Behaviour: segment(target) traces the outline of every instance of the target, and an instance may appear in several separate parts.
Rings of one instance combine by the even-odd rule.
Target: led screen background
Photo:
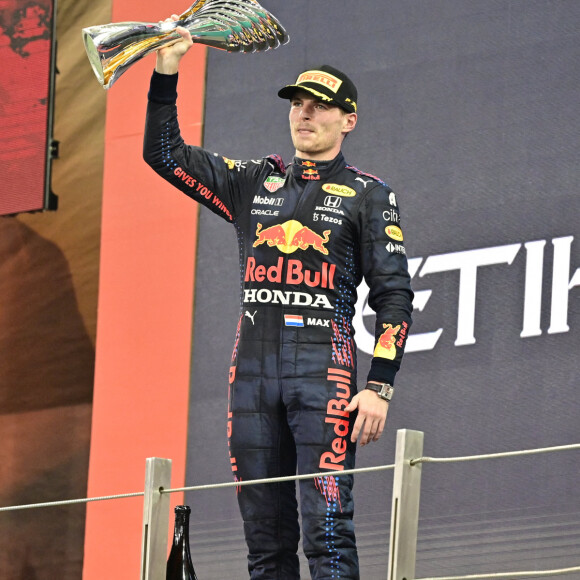
[[[0,3],[0,62],[2,66],[2,79],[0,83],[0,216],[43,209],[47,207],[49,195],[49,147],[51,127],[51,99],[53,44],[53,2],[46,0],[23,1],[19,0],[8,0]]]
[[[288,163],[293,152],[288,133],[288,104],[275,96],[279,88],[294,81],[300,71],[328,62],[351,75],[359,90],[359,124],[344,146],[346,161],[386,180],[397,193],[416,294],[414,322],[382,441],[358,450],[358,467],[393,463],[396,429],[408,428],[425,432],[425,454],[446,457],[577,443],[580,439],[577,353],[580,343],[579,146],[580,4],[573,1],[510,1],[448,0],[404,2],[377,0],[360,3],[303,0],[290,3],[265,3],[290,31],[290,43],[274,52],[245,56],[209,51],[204,146],[232,159],[251,159],[279,152]],[[417,577],[566,567],[580,564],[579,466],[576,451],[518,459],[423,467]],[[228,368],[238,315],[239,267],[234,228],[202,208],[199,228],[187,482],[192,484],[230,481],[225,426]],[[186,497],[193,510],[192,541],[197,573],[205,578],[242,577],[245,551],[234,492],[202,492]],[[386,577],[392,473],[358,476],[355,485],[356,517],[363,578],[373,580]],[[357,323],[360,387],[369,364],[368,333],[374,317],[364,309]]]

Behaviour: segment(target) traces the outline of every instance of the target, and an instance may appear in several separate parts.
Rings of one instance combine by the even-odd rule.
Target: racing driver
[[[359,580],[359,569],[353,522],[352,476],[339,473],[354,466],[356,441],[363,445],[380,438],[411,323],[412,295],[396,196],[384,182],[347,164],[340,150],[344,137],[355,128],[357,120],[357,90],[348,76],[326,64],[303,71],[295,82],[282,88],[277,95],[290,101],[289,123],[296,156],[287,167],[277,155],[240,163],[183,142],[177,121],[176,94],[179,62],[193,44],[188,31],[179,27],[180,41],[159,50],[150,86],[144,145],[144,160],[167,181],[235,226],[240,247],[242,288],[241,306],[229,376],[228,432],[230,459],[236,481],[310,473],[319,475],[300,481],[303,545],[313,580]],[[238,496],[248,550],[248,568],[251,579],[298,579],[300,574],[297,554],[300,534],[295,482],[241,486]],[[357,393],[356,352],[352,324],[358,286],[363,277],[370,288],[369,303],[377,315],[376,345],[365,389]],[[252,211],[270,206],[275,202],[276,212]]]

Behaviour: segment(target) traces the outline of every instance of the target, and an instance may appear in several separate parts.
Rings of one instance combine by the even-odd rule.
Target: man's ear
[[[348,133],[352,131],[355,127],[357,122],[358,117],[356,113],[347,113],[344,117],[344,119],[343,132]]]

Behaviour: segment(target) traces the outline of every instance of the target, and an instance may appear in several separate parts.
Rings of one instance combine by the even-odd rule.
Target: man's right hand
[[[168,75],[177,74],[181,59],[193,45],[192,37],[189,31],[182,27],[177,27],[176,31],[181,38],[172,43],[165,46],[157,51],[157,58],[155,70],[159,73]],[[179,16],[175,14],[169,18],[164,22],[179,21]]]

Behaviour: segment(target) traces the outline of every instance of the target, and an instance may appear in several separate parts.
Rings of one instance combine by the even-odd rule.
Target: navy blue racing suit
[[[364,277],[370,289],[369,304],[377,312],[376,346],[368,379],[392,383],[401,361],[411,321],[412,297],[396,195],[385,183],[348,165],[341,154],[327,163],[295,158],[287,168],[277,156],[237,162],[183,142],[177,120],[176,95],[177,75],[152,74],[144,144],[144,160],[167,181],[235,226],[239,243],[242,285],[240,313],[229,375],[228,437],[231,464],[236,481],[349,469],[355,466],[355,445],[349,440],[355,416],[343,410],[356,392],[356,349],[352,324],[358,285]],[[352,475],[322,476],[300,481],[303,545],[313,579],[355,580],[360,578],[353,522]],[[295,481],[287,483],[240,486],[238,496],[249,553],[248,564],[251,579],[299,579],[298,545],[299,530]]]

